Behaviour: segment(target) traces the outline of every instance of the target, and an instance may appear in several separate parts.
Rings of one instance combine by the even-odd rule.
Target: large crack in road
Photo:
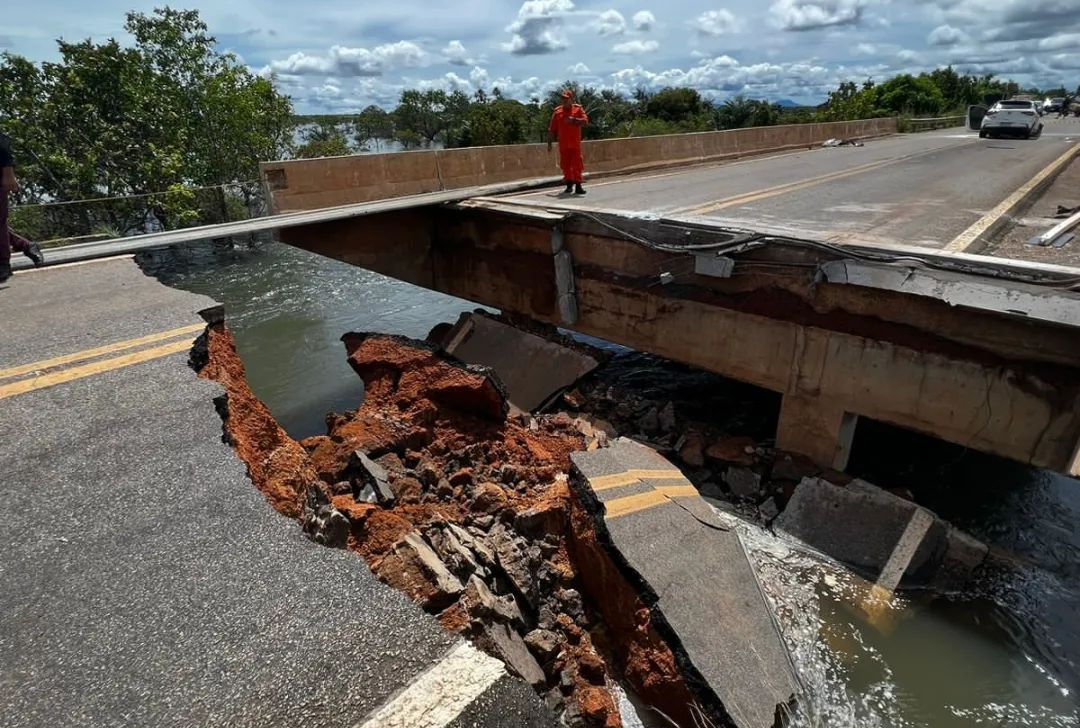
[[[497,379],[485,369],[467,366],[423,342],[382,335],[345,335],[349,362],[365,382],[365,402],[355,412],[327,416],[328,434],[298,442],[289,437],[249,387],[230,332],[220,323],[209,327],[194,349],[191,362],[201,377],[218,382],[226,392],[218,401],[227,441],[247,465],[252,480],[279,513],[298,520],[312,539],[358,553],[381,580],[408,595],[450,630],[468,637],[530,683],[568,724],[616,728],[622,724],[610,686],[624,679],[647,704],[681,725],[693,725],[699,700],[685,684],[673,651],[650,623],[650,611],[598,542],[590,517],[573,497],[567,483],[571,453],[589,446],[578,422],[566,415],[511,415]]]

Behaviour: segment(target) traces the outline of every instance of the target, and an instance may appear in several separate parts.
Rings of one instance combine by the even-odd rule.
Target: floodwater
[[[773,605],[807,691],[793,725],[836,728],[1064,727],[1080,725],[1080,482],[974,453],[873,423],[862,423],[857,434],[851,471],[882,486],[911,488],[919,501],[1009,556],[1016,568],[986,579],[965,593],[942,597],[910,592],[896,598],[891,608],[871,619],[860,606],[867,585],[841,568],[803,552],[770,533],[744,523],[738,526]],[[348,369],[339,336],[347,331],[376,331],[423,338],[436,323],[451,321],[474,305],[277,244],[205,244],[139,255],[140,265],[169,285],[207,295],[224,304],[252,387],[295,438],[323,433],[325,413],[356,408],[363,396],[362,382]]]

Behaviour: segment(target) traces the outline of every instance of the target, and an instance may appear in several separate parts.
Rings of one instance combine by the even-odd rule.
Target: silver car
[[[1034,102],[1025,100],[1008,100],[995,103],[987,112],[981,124],[979,134],[980,138],[994,137],[1005,135],[1021,136],[1028,139],[1042,131],[1042,126],[1039,111]]]

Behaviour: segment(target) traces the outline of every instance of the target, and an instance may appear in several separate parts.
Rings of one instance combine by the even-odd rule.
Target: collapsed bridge
[[[640,213],[531,191],[551,179],[508,180],[535,172],[527,147],[438,151],[269,163],[262,168],[273,204],[284,219],[307,214],[309,219],[280,229],[283,242],[430,289],[706,369],[783,395],[776,444],[838,469],[845,467],[859,416],[929,434],[963,446],[1075,475],[1080,474],[1080,293],[1080,270],[1012,261],[905,244],[859,243],[853,233],[843,242],[827,242],[784,225],[695,214]],[[596,144],[626,143],[627,165],[608,170],[644,168],[642,144],[651,143],[657,159],[680,158],[673,146],[707,134],[651,140],[614,140]],[[732,166],[692,166],[718,157],[700,152],[707,140],[693,139],[697,151],[684,150],[685,166],[664,176],[724,176]],[[632,191],[655,182],[656,173],[637,173],[610,184]],[[755,129],[761,148],[785,148],[779,127],[770,141]],[[848,130],[853,136],[883,133],[877,126]],[[517,167],[507,168],[509,154],[517,154]]]

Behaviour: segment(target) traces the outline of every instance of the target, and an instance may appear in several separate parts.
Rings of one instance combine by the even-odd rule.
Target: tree
[[[945,109],[945,96],[930,77],[925,75],[915,76],[903,74],[890,79],[876,88],[877,107],[893,114],[937,114]]]
[[[696,118],[708,110],[708,105],[697,90],[686,88],[675,88],[667,87],[649,97],[644,104],[644,111],[647,116],[657,118],[675,124],[685,123]]]
[[[771,125],[779,123],[783,111],[778,105],[770,104],[766,101],[751,100],[740,94],[726,101],[716,111],[716,126],[720,129],[733,129],[746,127]]]
[[[403,91],[399,104],[393,113],[394,124],[397,139],[408,149],[410,141],[421,140],[426,146],[430,146],[440,139],[445,139],[445,135],[454,120],[451,113],[458,109],[451,109],[451,98],[445,91],[439,90],[418,91],[413,89]],[[455,104],[461,105],[458,99]]]
[[[393,138],[394,132],[393,121],[390,114],[378,106],[370,105],[361,111],[354,122],[355,133],[354,138],[358,146],[363,150],[368,149],[368,145],[373,142],[377,151],[379,149],[380,141]]]
[[[304,143],[297,148],[296,155],[301,158],[314,158],[349,155],[350,151],[346,134],[336,123],[324,122],[312,126],[303,132]]]
[[[256,77],[233,56],[219,53],[197,12],[163,8],[150,15],[129,12],[125,28],[135,41],[127,48],[115,41],[58,42],[59,60],[38,66],[10,54],[0,57],[0,121],[17,141],[24,189],[20,201],[74,201],[105,197],[130,199],[49,208],[36,218],[44,228],[37,235],[87,234],[102,227],[122,233],[174,227],[231,216],[236,207],[227,198],[225,185],[249,205],[260,192],[258,160],[284,156],[292,142],[291,103],[266,79]],[[204,194],[191,187],[217,186]]]

